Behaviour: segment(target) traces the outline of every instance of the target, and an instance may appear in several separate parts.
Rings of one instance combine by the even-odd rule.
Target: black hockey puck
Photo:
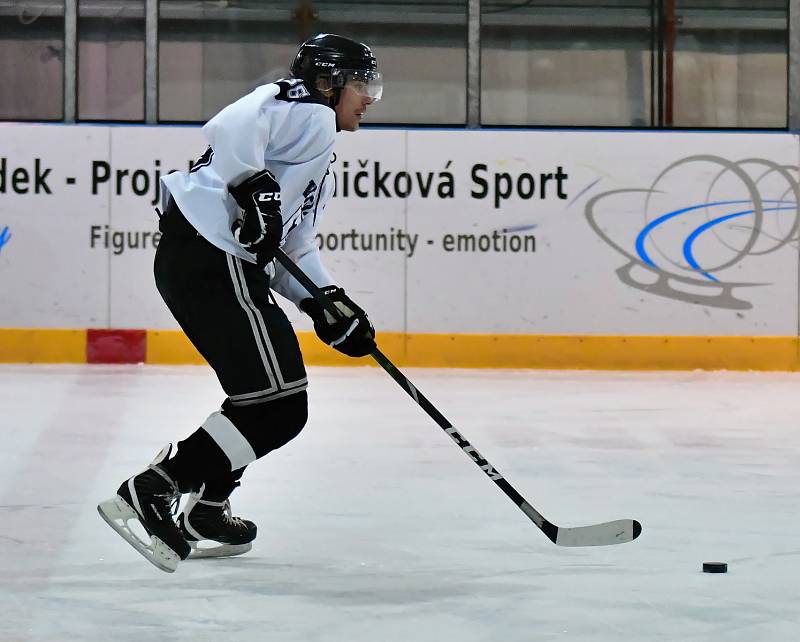
[[[727,563],[721,562],[703,562],[702,569],[704,573],[727,573]]]

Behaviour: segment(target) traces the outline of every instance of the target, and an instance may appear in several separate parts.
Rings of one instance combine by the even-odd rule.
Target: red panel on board
[[[146,330],[101,329],[87,329],[87,363],[93,363],[118,364],[141,363],[145,361],[146,351]]]

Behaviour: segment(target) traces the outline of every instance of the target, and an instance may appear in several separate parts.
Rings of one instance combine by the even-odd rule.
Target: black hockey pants
[[[289,320],[271,296],[268,275],[255,265],[227,253],[208,242],[194,230],[172,200],[158,223],[162,236],[156,254],[154,271],[157,289],[189,339],[214,370],[227,396],[220,412],[212,414],[199,431],[180,444],[193,460],[176,458],[177,470],[189,486],[221,476],[223,482],[240,478],[243,467],[270,451],[283,445],[299,433],[307,418],[306,375],[297,339]],[[225,461],[225,471],[220,470],[219,459]]]

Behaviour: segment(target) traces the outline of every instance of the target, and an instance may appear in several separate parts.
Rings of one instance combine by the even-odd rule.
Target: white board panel
[[[112,327],[150,328],[176,328],[177,324],[156,289],[153,273],[153,264],[158,238],[158,216],[153,208],[160,207],[160,196],[157,178],[174,170],[187,170],[190,163],[198,158],[207,146],[199,127],[120,127],[112,129],[107,187],[110,193],[110,215],[111,227],[118,241],[112,251],[110,262],[110,306]]]
[[[623,334],[788,335],[796,333],[797,311],[797,214],[797,142],[794,136],[771,134],[592,132],[409,132],[409,166],[431,172],[450,161],[458,189],[453,199],[411,197],[409,225],[429,236],[416,260],[408,263],[408,317],[410,332],[488,332],[542,334]],[[513,238],[535,235],[535,252],[514,251]]]
[[[338,187],[319,229],[323,258],[333,275],[384,331],[567,334],[795,335],[798,327],[798,138],[780,133],[398,130],[388,129],[339,134],[333,167]],[[0,327],[177,327],[153,284],[152,270],[157,222],[153,211],[158,174],[185,168],[206,146],[199,127],[7,125],[0,127],[0,287]],[[290,304],[283,305],[300,330],[311,326]]]
[[[92,160],[108,156],[109,129],[105,127],[77,127],[46,125],[7,125],[0,126],[0,230],[3,240],[0,249],[0,327],[104,327],[109,323],[108,290],[109,253],[92,235],[92,227],[108,225],[109,205],[107,190],[91,190]]]

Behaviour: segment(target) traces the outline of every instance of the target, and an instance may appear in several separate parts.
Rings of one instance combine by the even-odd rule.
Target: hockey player
[[[236,555],[248,551],[257,532],[254,523],[231,515],[229,499],[247,465],[295,438],[307,422],[307,379],[298,343],[288,319],[275,302],[271,289],[288,298],[313,319],[316,334],[325,342],[351,357],[365,356],[375,349],[374,330],[365,312],[335,283],[321,262],[314,237],[335,184],[330,167],[336,131],[356,131],[368,107],[382,96],[382,85],[375,58],[368,46],[338,35],[321,34],[302,43],[292,64],[290,78],[261,86],[222,110],[202,128],[209,146],[189,172],[170,174],[162,179],[161,239],[155,258],[155,279],[159,292],[186,335],[213,368],[227,397],[219,410],[211,414],[199,428],[176,446],[168,443],[146,470],[121,483],[116,496],[97,506],[102,517],[151,563],[170,573],[188,556]],[[319,284],[342,312],[340,320],[324,312],[305,289],[272,260],[279,246]],[[175,523],[171,506],[184,493],[192,493]],[[149,542],[139,537],[127,524],[137,519],[151,537]]]

